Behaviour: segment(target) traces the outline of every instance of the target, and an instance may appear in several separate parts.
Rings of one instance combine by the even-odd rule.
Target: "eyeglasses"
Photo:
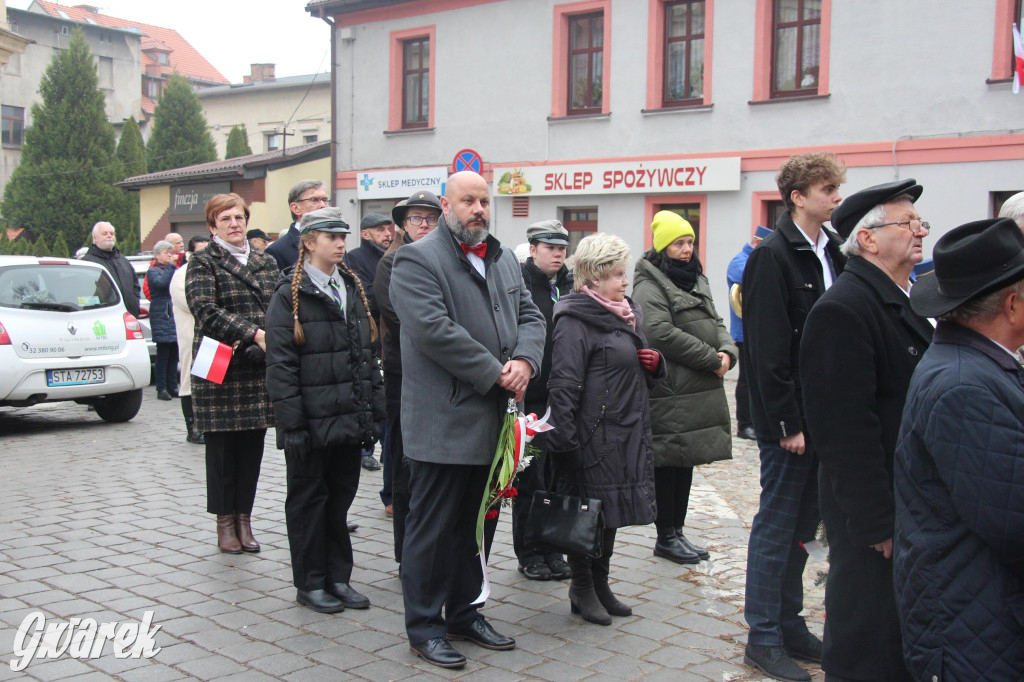
[[[320,203],[325,205],[329,205],[330,199],[326,197],[308,197],[310,198],[299,199],[297,203],[308,202]]]
[[[410,216],[407,216],[405,220],[414,226],[421,226],[425,221],[428,226],[437,226],[439,219],[438,217]]]
[[[917,219],[910,219],[906,220],[890,222],[872,226],[867,229],[874,229],[892,225],[896,225],[908,230],[911,234],[915,234],[921,231],[930,231],[930,223]],[[916,230],[913,226],[914,223],[918,223],[918,227]]]

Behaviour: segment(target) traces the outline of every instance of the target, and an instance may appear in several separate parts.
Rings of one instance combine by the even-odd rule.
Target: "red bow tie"
[[[482,259],[485,257],[487,249],[486,243],[481,243],[475,246],[471,246],[460,242],[460,245],[463,251],[467,255],[472,253]]]

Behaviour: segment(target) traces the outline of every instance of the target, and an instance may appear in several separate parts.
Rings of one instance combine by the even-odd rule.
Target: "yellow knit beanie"
[[[694,231],[690,223],[675,212],[664,210],[655,214],[651,226],[653,237],[653,246],[659,252],[663,251],[668,245],[683,236],[695,237]]]

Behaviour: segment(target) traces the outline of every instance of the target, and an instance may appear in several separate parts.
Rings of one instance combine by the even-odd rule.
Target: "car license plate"
[[[105,383],[105,368],[100,367],[98,368],[64,369],[65,370],[47,370],[47,384],[51,387],[67,386]]]

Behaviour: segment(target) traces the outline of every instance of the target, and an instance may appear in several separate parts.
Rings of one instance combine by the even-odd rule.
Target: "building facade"
[[[353,205],[353,219],[409,195],[417,185],[439,190],[457,155],[461,166],[479,167],[492,187],[492,232],[510,247],[525,240],[526,226],[539,219],[560,218],[577,240],[595,230],[618,233],[632,245],[635,259],[651,242],[649,224],[656,210],[677,209],[695,224],[699,253],[721,308],[726,302],[726,266],[758,224],[772,225],[782,206],[773,175],[790,154],[816,150],[834,150],[849,167],[845,193],[897,178],[915,177],[926,188],[918,207],[935,228],[925,247],[956,224],[991,215],[1007,195],[1024,188],[1024,97],[1012,94],[1012,23],[1020,18],[1020,0],[981,0],[937,5],[929,0],[834,2],[830,0],[411,0],[315,0],[306,11],[333,22],[335,191],[337,206]]]
[[[217,146],[218,156],[224,159],[227,139],[232,127],[244,125],[249,136],[249,144],[254,153],[274,151],[330,139],[331,103],[330,73],[275,78],[274,64],[253,64],[251,74],[244,83],[205,88],[197,91],[209,129]]]

